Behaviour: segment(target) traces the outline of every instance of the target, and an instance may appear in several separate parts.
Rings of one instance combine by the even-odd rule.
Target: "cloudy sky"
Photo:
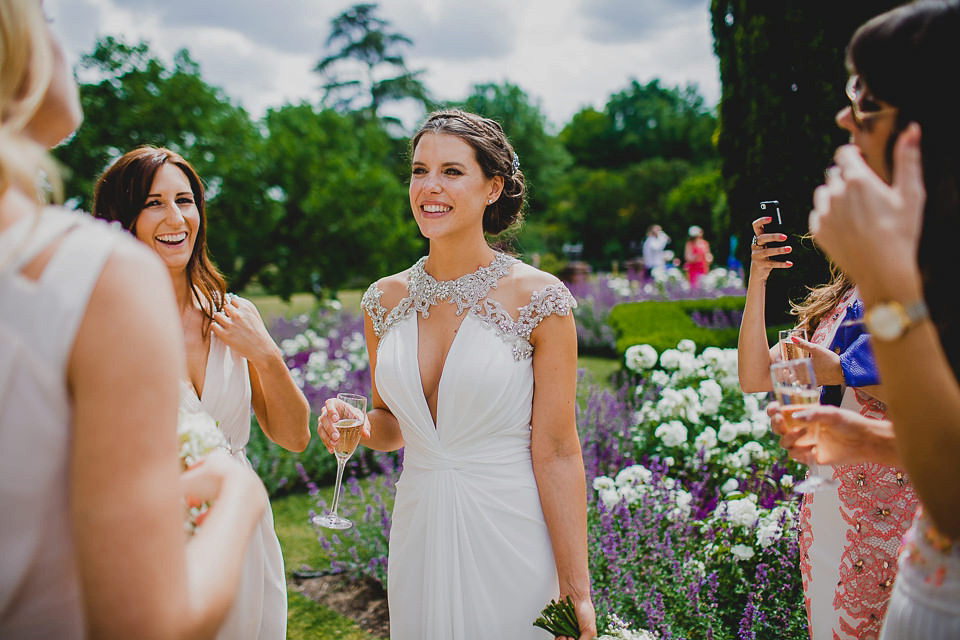
[[[657,77],[668,86],[695,83],[710,106],[717,102],[720,92],[717,60],[712,51],[708,0],[380,0],[378,15],[415,43],[403,51],[410,69],[425,69],[424,80],[435,99],[463,100],[474,83],[509,81],[519,86],[538,102],[554,127],[560,127],[585,106],[602,108],[610,94],[625,88],[632,77],[643,83]],[[324,47],[331,19],[360,0],[44,0],[72,63],[91,50],[98,37],[117,35],[129,42],[148,41],[155,53],[168,62],[176,50],[186,47],[199,63],[203,77],[259,117],[269,107],[302,100],[318,101],[320,77],[310,69],[327,52]]]

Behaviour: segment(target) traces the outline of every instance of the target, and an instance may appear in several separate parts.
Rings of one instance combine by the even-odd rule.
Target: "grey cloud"
[[[337,12],[330,9],[330,3],[301,0],[235,0],[229,3],[211,2],[207,0],[115,0],[115,5],[143,15],[157,16],[167,28],[213,27],[242,33],[252,41],[266,47],[289,53],[304,53],[315,54],[319,58],[323,43],[328,35],[330,20]]]
[[[481,58],[498,59],[506,57],[512,52],[517,35],[517,26],[503,17],[510,14],[502,8],[503,3],[481,2],[450,3],[441,3],[432,11],[417,3],[410,4],[404,12],[388,16],[395,30],[411,38],[415,44],[411,52],[419,58],[450,59],[463,60]]]
[[[584,33],[588,40],[601,43],[616,42],[635,42],[648,39],[659,31],[687,22],[691,19],[702,19],[702,14],[709,12],[709,3],[705,0],[581,0],[577,11],[584,20]]]

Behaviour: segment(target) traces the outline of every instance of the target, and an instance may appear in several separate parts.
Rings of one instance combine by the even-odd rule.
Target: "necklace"
[[[483,266],[472,272],[451,280],[439,281],[425,271],[424,267],[427,257],[422,257],[411,269],[408,279],[408,288],[412,302],[413,310],[422,314],[424,318],[429,317],[429,307],[448,300],[457,304],[457,315],[461,315],[466,310],[471,309],[481,311],[481,301],[489,294],[490,290],[496,288],[500,279],[507,275],[512,265],[520,260],[501,253],[496,253],[493,261],[487,266]]]

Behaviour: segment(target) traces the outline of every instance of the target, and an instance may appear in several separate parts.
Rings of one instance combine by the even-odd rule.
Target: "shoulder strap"
[[[532,293],[530,303],[520,308],[517,323],[521,337],[528,339],[533,331],[543,319],[551,315],[558,315],[562,316],[570,314],[572,310],[577,307],[577,302],[566,286],[561,283],[547,286],[543,289]]]
[[[85,313],[89,298],[107,259],[118,242],[126,238],[124,233],[82,214],[71,214],[65,211],[62,215],[73,215],[76,219],[63,238],[55,253],[45,268],[40,279],[43,283],[61,282],[65,285],[57,287],[56,312],[62,314],[58,321],[59,335],[50,337],[59,342],[57,351],[66,357],[72,347],[79,325]]]
[[[375,335],[380,338],[385,329],[387,311],[380,303],[382,292],[377,285],[377,282],[373,282],[367,289],[361,299],[361,306],[367,313],[371,319]]]

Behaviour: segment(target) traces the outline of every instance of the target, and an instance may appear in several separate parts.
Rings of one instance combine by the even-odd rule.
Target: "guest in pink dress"
[[[684,252],[685,262],[684,268],[687,272],[688,278],[692,287],[696,287],[701,277],[708,272],[713,260],[709,244],[704,238],[701,227],[694,225],[689,228],[688,233],[689,238],[686,243]]]

